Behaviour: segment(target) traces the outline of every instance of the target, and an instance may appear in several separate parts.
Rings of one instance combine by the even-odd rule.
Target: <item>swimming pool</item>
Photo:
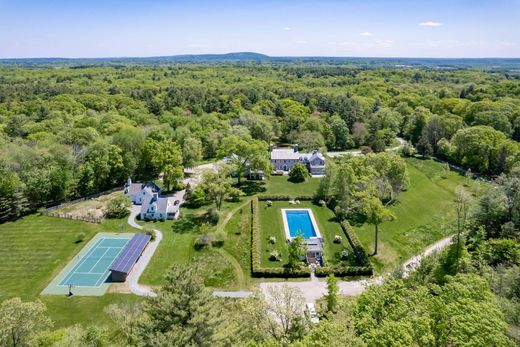
[[[282,209],[282,216],[284,224],[285,231],[287,239],[295,238],[300,233],[302,233],[305,239],[317,238],[321,238],[314,216],[311,209]]]

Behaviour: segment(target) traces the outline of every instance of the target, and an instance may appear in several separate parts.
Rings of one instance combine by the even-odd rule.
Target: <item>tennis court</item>
[[[99,286],[106,281],[110,273],[110,267],[114,261],[122,251],[129,240],[127,239],[101,238],[97,242],[78,262],[71,270],[68,274],[59,284],[67,286],[71,284],[76,287],[83,286]]]
[[[133,233],[109,233],[103,232],[95,235],[83,248],[56,276],[43,291],[42,294],[67,294],[69,290],[69,285],[72,285],[72,292],[76,295],[104,295],[110,284],[108,280],[111,273],[110,268],[116,259],[123,251],[134,235]]]

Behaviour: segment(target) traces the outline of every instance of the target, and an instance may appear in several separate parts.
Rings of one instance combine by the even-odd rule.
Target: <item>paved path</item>
[[[339,151],[327,152],[327,155],[332,158],[343,156],[345,155],[358,156],[362,154],[361,151],[357,150],[355,151]],[[403,139],[398,137],[397,140],[401,143],[397,146],[390,148],[388,148],[384,151],[390,152],[394,152],[400,149],[406,142],[407,141]]]
[[[162,232],[156,229],[154,229],[156,235],[155,240],[150,242],[128,276],[126,282],[129,288],[132,293],[141,296],[154,296],[156,295],[151,288],[138,283],[139,278],[150,261],[163,237]],[[144,229],[136,221],[136,216],[140,213],[141,205],[132,205],[131,213],[128,219],[128,224],[133,227],[139,229]]]
[[[312,276],[310,281],[300,282],[266,282],[260,283],[260,288],[267,299],[268,297],[268,288],[273,288],[278,291],[284,285],[296,288],[302,292],[306,302],[314,302],[321,297],[327,292],[326,281],[320,281]],[[346,296],[356,296],[360,294],[370,285],[379,285],[383,283],[385,279],[389,274],[385,275],[363,280],[349,281],[338,281],[340,293]],[[452,237],[450,236],[439,241],[431,245],[418,255],[413,257],[403,264],[404,277],[408,276],[410,272],[416,269],[424,257],[442,249],[451,243]]]
[[[154,296],[157,294],[149,287],[138,283],[140,277],[146,267],[149,263],[163,237],[161,230],[154,229],[156,236],[155,240],[150,242],[128,276],[126,283],[133,294],[141,296]],[[218,163],[209,163],[193,168],[193,176],[190,182],[193,188],[200,182],[200,178],[205,169],[215,169]],[[140,213],[141,205],[133,205],[127,221],[130,226],[141,230],[144,228],[136,222],[136,216]],[[186,191],[182,189],[182,191],[175,193],[174,197],[176,200],[180,200],[181,205]]]

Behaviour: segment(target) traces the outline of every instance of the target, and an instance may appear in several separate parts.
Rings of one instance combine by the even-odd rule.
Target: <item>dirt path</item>
[[[361,151],[357,150],[355,151],[338,151],[328,152],[327,155],[332,158],[338,157],[346,155],[358,156],[362,154]],[[406,142],[407,141],[402,138],[397,137],[396,139],[401,143],[397,146],[390,148],[385,149],[385,151],[390,152],[394,152],[399,150]]]

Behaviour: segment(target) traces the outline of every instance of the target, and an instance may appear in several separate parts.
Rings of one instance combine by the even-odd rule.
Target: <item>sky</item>
[[[262,1],[214,0],[171,1],[161,0],[58,0],[0,0],[0,58],[66,57],[137,57],[251,51],[276,56],[406,57],[520,57],[520,0],[386,0],[266,0]]]

